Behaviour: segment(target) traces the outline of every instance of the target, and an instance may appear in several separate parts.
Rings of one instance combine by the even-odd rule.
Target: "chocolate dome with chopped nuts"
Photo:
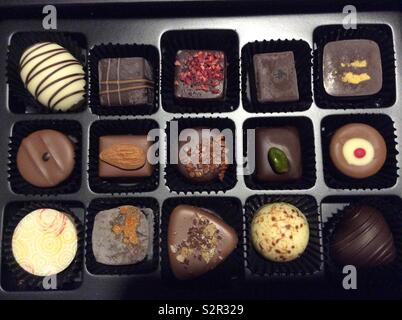
[[[211,129],[207,128],[193,128],[195,135],[185,141],[179,141],[179,146],[178,163],[177,167],[179,172],[187,179],[194,182],[208,182],[218,179],[222,181],[228,168],[228,161],[229,149],[225,142],[225,138],[222,134],[215,132]],[[198,141],[190,140],[198,136]],[[210,136],[208,131],[210,130]]]

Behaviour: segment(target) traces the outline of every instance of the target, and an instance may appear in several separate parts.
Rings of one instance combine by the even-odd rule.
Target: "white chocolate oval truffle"
[[[291,261],[297,258],[303,253],[307,246],[309,241],[309,227],[307,219],[301,211],[293,205],[286,203],[274,203],[263,206],[258,210],[253,219],[251,225],[251,238],[254,248],[264,257],[269,260],[277,262],[286,262]]]
[[[18,224],[13,234],[12,241],[12,251],[15,259],[20,267],[29,273],[38,276],[48,276],[58,274],[67,268],[75,258],[77,250],[77,231],[74,223],[70,217],[66,214],[53,209],[44,208],[33,211],[24,217]]]
[[[75,57],[63,47],[55,43],[47,42],[40,42],[26,49],[22,55],[20,61],[20,76],[25,86],[32,95],[44,106],[50,109],[62,111],[66,111],[81,104],[84,99],[86,79],[83,67]]]

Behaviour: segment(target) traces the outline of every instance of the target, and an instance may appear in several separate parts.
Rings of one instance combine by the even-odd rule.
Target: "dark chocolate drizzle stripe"
[[[121,89],[109,90],[100,91],[99,94],[102,95],[112,93],[117,93],[129,91],[142,89],[146,89],[147,88],[152,89],[153,87],[154,86],[144,85],[142,86],[135,86]]]
[[[60,61],[47,66],[44,68],[43,68],[33,75],[28,79],[28,77],[27,77],[25,82],[25,86],[28,87],[28,84],[36,77],[43,72],[49,69],[59,65],[65,63],[73,62],[73,64],[80,64],[75,60],[62,60],[64,61]]]
[[[34,52],[46,46],[51,44],[51,42],[46,42],[44,43],[30,51],[29,51],[32,48],[38,44],[35,44],[26,49],[24,58],[20,61],[20,65],[24,64],[26,59]],[[28,51],[30,52],[26,53]]]
[[[77,94],[84,93],[85,93],[85,90],[78,90],[76,91],[71,93],[61,98],[57,101],[56,100],[55,104],[50,108],[53,109],[57,106],[57,104],[66,99]]]
[[[55,97],[63,90],[72,84],[83,79],[82,77],[71,80],[67,83],[54,92],[52,96],[49,99],[47,104],[49,108],[54,109],[55,106],[61,101],[72,95],[74,95],[80,92],[86,92],[83,90],[79,90],[72,93],[64,96],[57,100],[55,104],[52,107],[52,102]]]
[[[43,79],[38,86],[35,91],[35,97],[36,99],[47,89],[53,85],[63,80],[74,77],[78,76],[83,79],[85,79],[85,77],[83,73],[76,73],[64,76],[53,81],[46,85],[43,89],[39,91],[40,87],[46,82],[46,80],[63,68],[64,67],[57,69],[54,73],[50,74]]]
[[[77,60],[73,59],[69,59],[60,61],[47,66],[41,69],[37,72],[35,74],[31,75],[34,70],[38,67],[46,60],[51,57],[49,57],[45,59],[38,64],[30,71],[25,80],[25,84],[27,87],[29,83],[37,76],[43,72],[53,67],[64,63],[75,62],[75,64],[79,64]]]
[[[25,66],[33,60],[44,55],[54,52],[69,52],[66,49],[62,48],[55,48],[57,49],[52,49],[38,54],[32,57],[26,61],[24,63],[20,64],[20,73],[24,68]],[[48,56],[47,58],[49,58]]]

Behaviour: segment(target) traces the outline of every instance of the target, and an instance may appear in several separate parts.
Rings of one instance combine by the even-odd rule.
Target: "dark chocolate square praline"
[[[299,101],[299,94],[294,56],[293,51],[286,51],[282,52],[263,53],[254,55],[253,58],[255,82],[257,99],[259,103],[274,102],[284,102]]]
[[[242,49],[242,55],[241,59],[242,67],[242,97],[243,107],[249,112],[261,112],[265,113],[301,111],[306,110],[310,107],[312,102],[311,79],[311,49],[308,43],[302,40],[267,40],[247,43]]]

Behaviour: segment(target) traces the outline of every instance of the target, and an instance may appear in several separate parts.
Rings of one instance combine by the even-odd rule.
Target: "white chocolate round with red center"
[[[77,231],[74,223],[70,217],[66,214],[53,209],[44,208],[33,211],[24,217],[18,224],[13,234],[12,241],[12,251],[15,259],[20,267],[26,271],[36,276],[48,276],[58,274],[67,268],[75,258],[77,250]]]
[[[367,165],[372,162],[375,156],[374,146],[368,140],[361,138],[353,138],[346,141],[343,146],[342,151],[344,157],[346,161],[349,165],[359,166],[363,166]],[[361,149],[364,151],[360,157],[356,155],[356,150]]]
[[[387,145],[384,138],[378,130],[371,126],[364,123],[349,123],[337,129],[331,138],[330,147],[330,157],[334,166],[342,173],[347,176],[358,179],[365,179],[378,173],[384,165],[387,158]]]

